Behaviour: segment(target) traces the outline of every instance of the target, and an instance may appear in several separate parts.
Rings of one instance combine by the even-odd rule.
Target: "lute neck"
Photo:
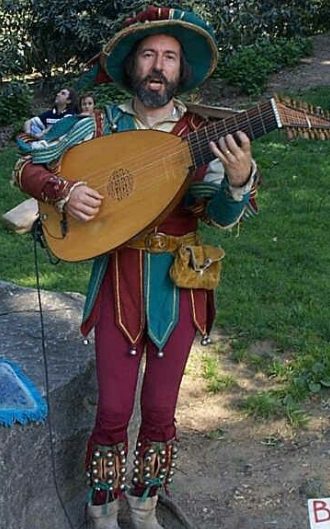
[[[269,133],[281,126],[280,121],[275,113],[277,112],[275,100],[271,99],[255,106],[246,111],[236,113],[228,118],[215,122],[199,130],[190,133],[186,138],[188,142],[190,149],[194,167],[198,167],[207,164],[214,159],[214,154],[210,151],[209,142],[213,141],[217,142],[221,137],[229,134],[233,134],[239,130],[245,132],[251,141]]]

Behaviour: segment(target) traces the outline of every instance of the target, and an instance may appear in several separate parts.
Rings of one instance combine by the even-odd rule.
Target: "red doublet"
[[[128,346],[135,347],[139,341],[143,333],[145,325],[145,306],[143,276],[144,261],[143,256],[143,251],[129,248],[123,248],[111,254],[106,275],[110,277],[114,288],[115,314],[116,323],[128,340]],[[213,292],[192,288],[189,292],[191,314],[195,325],[202,335],[209,333],[215,316],[214,297]],[[176,236],[180,236],[197,231],[198,219],[191,210],[183,207],[182,201],[154,231]],[[172,133],[180,136],[184,136],[205,124],[204,120],[187,112],[175,126]],[[93,308],[87,320],[83,322],[81,330],[84,335],[88,334],[98,321],[101,308],[102,291],[104,287],[104,281],[101,286]],[[206,167],[202,167],[192,176],[191,181],[197,181],[202,180],[205,173]]]

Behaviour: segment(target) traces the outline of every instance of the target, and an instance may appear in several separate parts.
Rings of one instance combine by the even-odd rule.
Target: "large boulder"
[[[83,504],[86,487],[84,475],[84,457],[86,442],[94,420],[96,392],[93,343],[84,341],[79,332],[79,326],[83,299],[81,295],[41,291],[41,298],[48,383],[47,390],[45,365],[42,342],[42,332],[37,291],[0,281],[0,357],[14,361],[34,383],[44,397],[48,390],[50,406],[51,434],[49,421],[42,424],[31,423],[23,426],[15,423],[11,428],[0,426],[0,478],[2,485],[0,512],[0,527],[8,529],[62,529],[69,527],[61,502],[63,502],[75,527],[83,522]],[[56,494],[57,487],[61,500]]]

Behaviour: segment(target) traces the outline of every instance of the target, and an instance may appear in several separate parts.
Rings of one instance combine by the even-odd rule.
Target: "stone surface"
[[[94,345],[92,339],[86,345],[79,331],[80,319],[84,298],[78,294],[41,291],[41,299],[48,381],[46,385],[41,323],[37,291],[0,281],[0,356],[16,362],[35,384],[43,396],[48,396],[50,405],[51,435],[49,421],[43,424],[31,423],[25,426],[17,424],[9,428],[0,426],[0,480],[1,484],[0,503],[0,529],[76,529],[86,527],[84,516],[84,504],[87,490],[84,475],[84,458],[86,442],[94,421],[97,390],[95,380]],[[189,523],[171,500],[165,499],[159,503],[158,516],[166,529],[192,529]],[[139,422],[139,411],[137,405],[129,432],[130,446],[134,445]],[[121,510],[121,529],[131,529],[124,499]]]
[[[80,316],[84,297],[76,294],[63,294],[41,291],[41,299],[44,329],[50,403],[50,415],[53,435],[51,442],[49,422],[42,424],[31,423],[25,426],[17,424],[9,428],[0,427],[0,478],[1,482],[0,529],[64,529],[69,526],[56,493],[54,471],[60,495],[76,528],[83,522],[83,503],[86,490],[83,465],[86,441],[94,419],[96,387],[94,378],[93,343],[85,344],[79,332]],[[12,284],[0,282],[0,356],[16,362],[35,384],[43,396],[46,396],[45,369],[42,346],[41,325],[37,292],[31,289],[20,288]]]

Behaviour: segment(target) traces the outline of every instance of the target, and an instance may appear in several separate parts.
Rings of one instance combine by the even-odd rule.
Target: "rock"
[[[82,523],[84,513],[83,504],[86,491],[83,466],[86,441],[93,424],[95,407],[89,403],[95,400],[96,388],[94,374],[94,353],[92,340],[87,346],[79,333],[79,328],[83,296],[76,294],[66,294],[41,291],[41,296],[49,381],[50,413],[53,438],[52,446],[50,440],[49,423],[39,424],[31,423],[26,426],[16,424],[10,428],[0,427],[1,456],[0,461],[0,480],[3,485],[0,509],[0,527],[8,529],[66,529],[69,525],[56,493],[54,471],[61,498],[75,527]],[[12,284],[0,282],[0,356],[16,362],[37,387],[42,395],[46,395],[45,372],[42,348],[41,331],[37,292],[32,289],[18,287]]]

